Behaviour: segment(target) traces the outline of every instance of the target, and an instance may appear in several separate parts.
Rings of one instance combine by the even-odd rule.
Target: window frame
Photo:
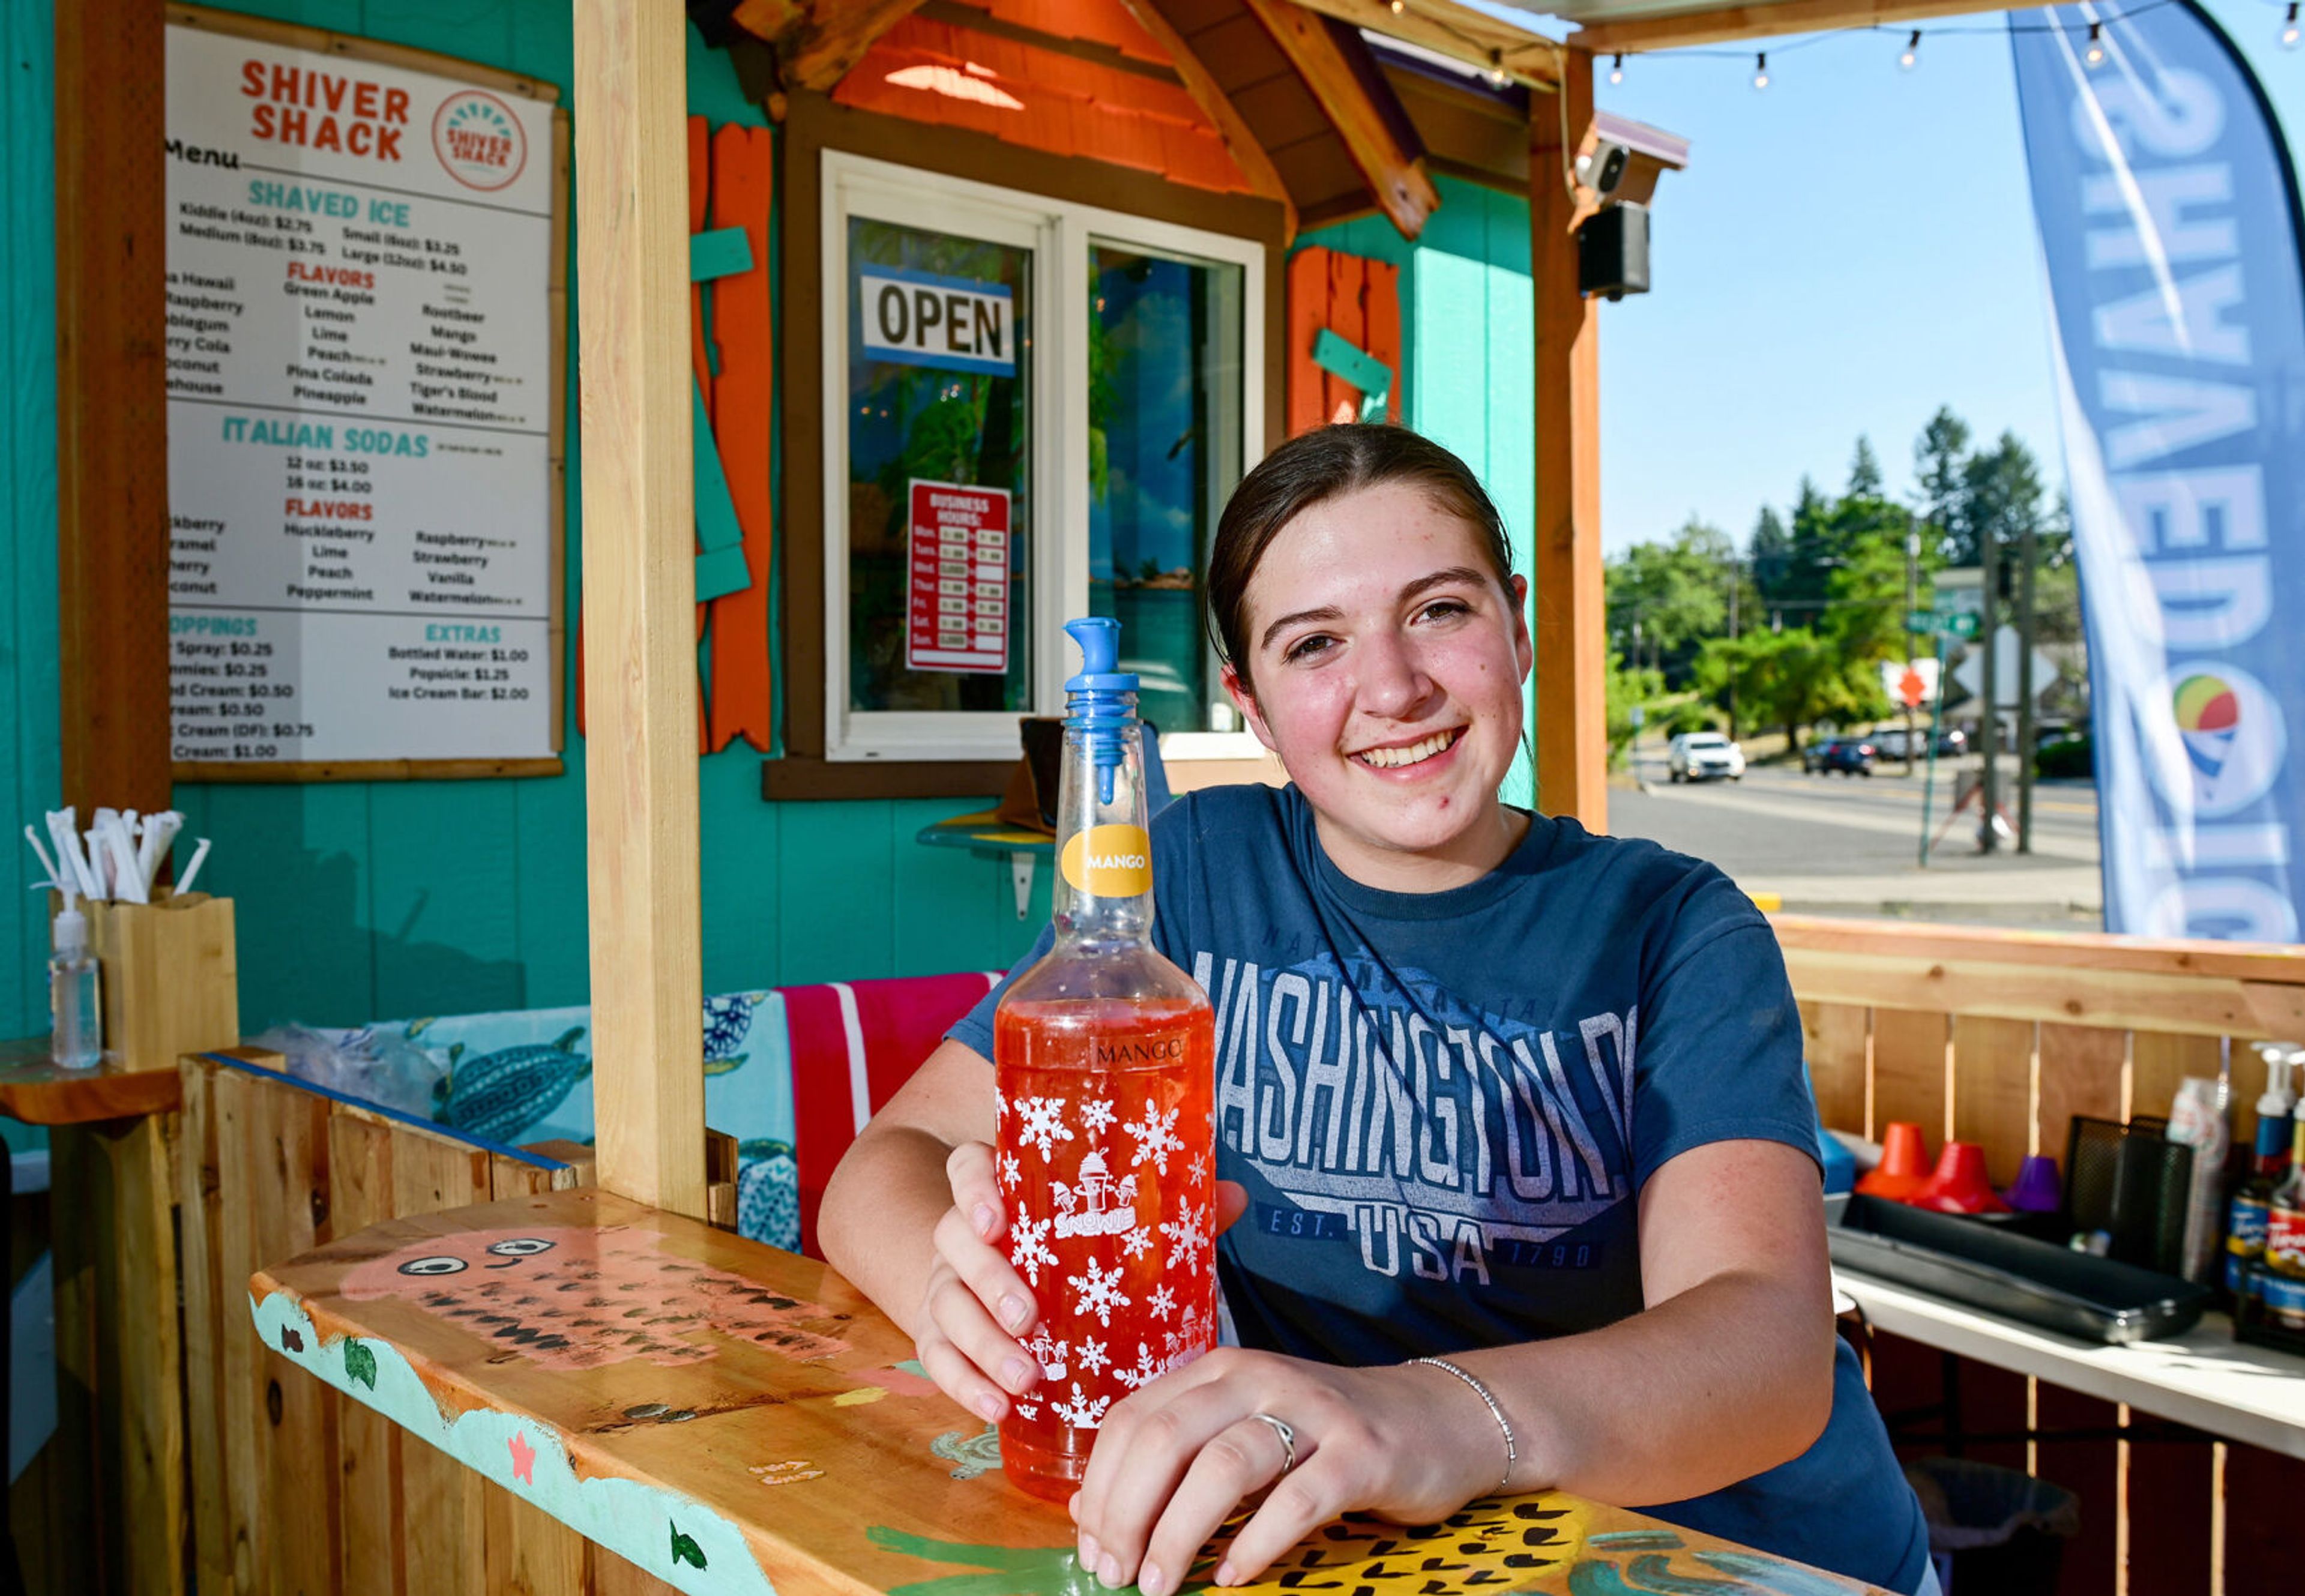
[[[824,761],[852,766],[1012,760],[1022,753],[1015,718],[982,711],[880,711],[851,709],[849,697],[848,329],[851,299],[847,225],[852,215],[953,232],[1033,250],[1030,313],[1034,365],[1029,413],[1034,454],[1027,479],[1033,506],[1028,609],[1016,619],[1042,643],[1029,676],[1031,702],[1018,713],[1060,713],[1068,664],[1054,641],[1065,619],[1087,613],[1089,601],[1088,343],[1090,246],[1101,242],[1240,269],[1240,457],[1245,470],[1263,457],[1268,445],[1269,244],[1261,241],[827,147],[821,150],[819,234],[821,528],[821,654]],[[1254,736],[1194,728],[1163,737],[1164,751],[1178,738],[1194,758],[1263,756]]]

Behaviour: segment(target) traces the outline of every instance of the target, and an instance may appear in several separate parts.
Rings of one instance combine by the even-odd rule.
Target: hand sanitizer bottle
[[[65,1068],[92,1068],[99,1063],[102,1052],[102,1018],[98,962],[88,950],[88,928],[85,915],[69,902],[52,921],[53,955],[48,966],[52,1016],[52,1059]]]

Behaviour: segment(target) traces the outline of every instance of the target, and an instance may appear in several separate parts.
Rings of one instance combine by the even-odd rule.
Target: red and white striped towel
[[[970,972],[939,976],[860,981],[783,989],[792,1066],[802,1247],[810,1257],[822,1257],[817,1236],[817,1216],[830,1175],[872,1114],[882,1107],[940,1041],[944,1034],[997,984],[998,972]]]

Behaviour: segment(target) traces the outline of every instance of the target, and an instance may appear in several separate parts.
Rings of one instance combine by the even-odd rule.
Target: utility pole
[[[2033,668],[2035,641],[2035,581],[2036,531],[2029,517],[2020,534],[2018,584],[2019,631],[2017,748],[2019,759],[2018,786],[2017,850],[2020,854],[2031,853],[2034,768],[2035,723]]]
[[[1982,590],[1980,702],[1979,742],[1983,758],[1981,795],[1983,802],[1978,834],[1980,853],[1990,853],[1997,851],[1998,840],[1995,826],[1999,792],[1997,765],[1999,751],[1996,694],[1995,635],[1999,616],[1998,590],[1997,529],[1989,523],[1978,527]]]
[[[1906,569],[1905,607],[1909,619],[1906,635],[1906,654],[1909,669],[1913,667],[1915,633],[1909,630],[1909,617],[1918,606],[1917,588],[1919,536],[1918,526],[1909,523],[1905,540]],[[1909,778],[1914,770],[1916,725],[1916,706],[1908,701],[1905,715],[1905,773]]]

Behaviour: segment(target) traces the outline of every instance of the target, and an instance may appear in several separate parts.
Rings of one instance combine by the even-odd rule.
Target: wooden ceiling
[[[1503,80],[1548,92],[1559,82],[1561,49],[1551,42],[1450,0],[1416,0],[1398,17],[1382,0],[927,0],[925,15],[977,12],[986,30],[1089,58],[1112,52],[1128,30],[1083,27],[1081,13],[1126,9],[1168,55],[1176,79],[1201,106],[1255,189],[1289,210],[1289,231],[1378,210],[1413,239],[1440,201],[1432,166],[1492,183],[1512,183],[1527,117],[1518,89],[1506,97],[1381,66],[1360,29],[1377,30]],[[727,37],[727,23],[771,47],[774,80],[785,86],[830,89],[862,62],[880,37],[923,9],[923,0],[691,0],[709,37]],[[1423,126],[1432,125],[1445,149],[1429,162]],[[1452,148],[1468,138],[1479,142],[1476,154]]]

